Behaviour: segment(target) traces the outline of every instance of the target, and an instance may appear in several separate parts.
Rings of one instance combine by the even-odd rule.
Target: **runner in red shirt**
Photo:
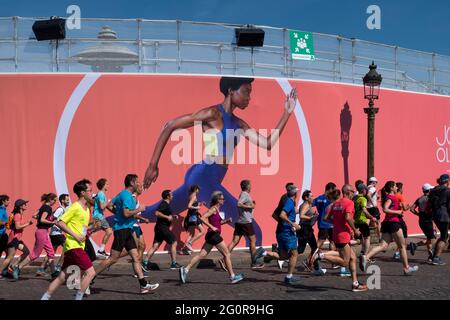
[[[337,251],[330,251],[323,253],[317,248],[313,255],[313,262],[317,259],[322,260],[324,259],[332,263],[345,267],[349,267],[352,278],[352,291],[357,292],[369,290],[366,285],[359,282],[357,278],[356,263],[356,255],[350,245],[352,230],[356,237],[359,237],[360,233],[358,229],[356,229],[353,221],[354,209],[354,204],[352,200],[355,192],[353,186],[349,184],[347,184],[342,187],[342,193],[343,197],[332,204],[330,210],[325,214],[324,219],[329,222],[332,222],[334,227],[333,232],[333,240],[335,243]]]

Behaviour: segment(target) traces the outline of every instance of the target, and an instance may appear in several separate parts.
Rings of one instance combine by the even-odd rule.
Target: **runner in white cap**
[[[377,229],[378,233],[378,238],[381,239],[381,235],[380,212],[378,208],[378,200],[377,189],[376,187],[378,183],[378,181],[376,177],[371,177],[370,179],[369,177],[368,186],[367,184],[368,191],[367,195],[368,201],[366,206],[367,210],[371,216],[376,218],[376,221],[374,223]]]

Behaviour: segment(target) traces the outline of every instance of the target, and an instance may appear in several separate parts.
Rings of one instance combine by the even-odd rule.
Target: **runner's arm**
[[[393,210],[389,209],[389,205],[390,206],[392,201],[389,198],[385,203],[383,207],[383,212],[387,214],[402,215],[402,210]]]

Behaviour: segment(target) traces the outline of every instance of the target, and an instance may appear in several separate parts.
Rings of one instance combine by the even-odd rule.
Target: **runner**
[[[38,258],[43,250],[45,250],[48,258],[48,262],[50,267],[52,279],[56,278],[59,273],[55,268],[54,259],[55,254],[49,235],[48,229],[52,227],[57,222],[51,220],[53,212],[52,207],[56,202],[57,196],[53,193],[46,194],[43,194],[41,198],[42,205],[37,214],[37,228],[35,232],[35,244],[33,250],[29,256],[27,257],[14,268],[13,273],[14,280],[18,280],[20,273],[24,266],[29,264]],[[44,212],[46,215],[44,218]]]
[[[164,241],[170,246],[169,254],[171,258],[170,269],[175,270],[179,269],[182,266],[176,262],[176,253],[177,244],[176,237],[170,229],[173,220],[178,218],[178,216],[173,214],[170,204],[173,198],[172,192],[169,190],[164,190],[161,195],[162,199],[156,211],[157,221],[154,230],[154,238],[153,245],[150,249],[147,254],[147,258],[143,262],[142,266],[144,271],[148,271],[148,267],[149,261],[158,248],[159,248]]]
[[[408,236],[407,227],[406,223],[403,218],[403,215],[406,211],[410,210],[410,205],[408,204],[406,199],[403,194],[403,183],[401,182],[396,182],[397,190],[398,190],[396,196],[398,198],[403,213],[399,217],[400,223],[403,233],[404,239],[405,237],[405,243]],[[406,245],[408,250],[409,248],[411,255],[414,255],[417,248],[417,246],[414,242],[412,242]],[[400,255],[399,250],[397,250],[394,255],[394,259],[398,260],[400,259]]]
[[[366,272],[367,260],[379,253],[386,250],[391,242],[395,241],[400,252],[400,255],[403,266],[404,275],[411,275],[418,270],[418,266],[410,266],[408,263],[408,257],[407,257],[405,241],[401,227],[399,217],[402,213],[401,207],[397,197],[396,198],[397,187],[394,181],[387,181],[382,191],[382,205],[383,211],[386,215],[381,227],[382,236],[380,245],[376,247],[372,247],[366,255],[361,255],[359,258],[359,266],[362,271]]]
[[[7,258],[8,252],[7,254],[8,235],[6,231],[9,218],[8,215],[6,208],[8,207],[10,200],[8,195],[0,195],[0,259],[4,251]],[[1,272],[4,269],[2,268]]]
[[[330,262],[350,269],[352,280],[352,291],[355,292],[367,291],[368,289],[366,285],[359,282],[357,278],[356,261],[356,256],[350,244],[352,230],[356,238],[361,235],[360,234],[359,230],[355,227],[353,219],[354,211],[354,204],[352,200],[355,190],[350,184],[347,184],[342,187],[342,198],[336,201],[331,205],[330,210],[324,215],[324,220],[328,221],[333,220],[333,237],[337,250],[338,251],[329,251],[323,254],[318,247],[313,255],[313,260],[327,260]]]
[[[326,269],[322,269],[318,264],[318,260],[313,270],[313,265],[311,264],[313,252],[317,249],[317,242],[314,233],[313,227],[317,220],[318,216],[317,208],[312,205],[314,198],[313,193],[309,190],[305,190],[302,195],[303,202],[298,209],[299,213],[299,217],[300,229],[296,232],[298,240],[298,247],[297,251],[299,255],[304,253],[307,243],[310,248],[310,253],[307,259],[303,262],[304,268],[308,271],[314,272],[315,275],[323,275],[326,273]]]
[[[430,184],[426,183],[422,186],[423,195],[416,200],[412,206],[410,210],[411,212],[419,217],[419,225],[422,231],[426,237],[426,241],[422,240],[415,244],[418,246],[427,246],[428,257],[427,261],[430,263],[432,262],[433,252],[432,248],[433,244],[433,240],[436,238],[434,234],[433,221],[431,211],[429,207],[429,196],[430,190],[434,188]]]
[[[256,249],[256,237],[252,222],[253,222],[253,211],[255,207],[255,201],[250,197],[251,187],[251,182],[248,180],[242,180],[240,183],[241,191],[237,205],[239,214],[238,219],[235,223],[235,228],[232,241],[228,245],[228,251],[231,253],[243,236],[249,241],[250,246],[251,268],[256,269],[264,267],[264,263],[257,263],[255,258],[265,249],[261,248]],[[219,259],[219,263],[223,270],[227,268],[223,259]]]
[[[318,236],[318,240],[317,244],[318,248],[322,248],[323,244],[327,239],[329,242],[329,250],[336,250],[332,237],[333,233],[333,225],[323,220],[325,213],[327,207],[331,204],[330,195],[331,192],[336,189],[336,183],[330,182],[325,185],[325,193],[315,198],[312,203],[312,206],[316,207],[319,215],[318,218],[318,225],[319,231]]]
[[[193,250],[192,244],[199,239],[205,234],[204,229],[201,222],[199,210],[204,203],[198,201],[197,196],[200,191],[199,185],[192,185],[189,189],[189,195],[188,212],[186,217],[184,220],[184,227],[189,235],[182,250],[184,252],[187,250],[190,254]],[[197,229],[198,231],[197,235],[195,235]]]
[[[112,229],[107,221],[104,216],[104,211],[107,205],[107,199],[105,194],[109,188],[109,184],[108,179],[102,178],[97,181],[96,185],[99,191],[95,197],[93,214],[92,215],[93,219],[98,221],[98,224],[102,230],[104,230],[105,234],[102,240],[100,247],[97,252],[100,257],[104,258],[109,257],[105,250],[105,247],[109,239],[113,233]]]
[[[65,241],[65,237],[63,232],[56,225],[52,225],[50,233],[50,238],[55,254],[59,246],[63,246]],[[68,194],[61,194],[58,199],[59,199],[60,205],[54,212],[52,217],[52,221],[59,221],[61,217],[69,206],[70,204],[70,199]],[[36,275],[41,276],[45,275],[45,270],[48,266],[48,257],[46,257],[37,271]],[[64,256],[64,252],[62,252],[57,264],[55,267],[56,271],[60,272]]]
[[[142,212],[139,212],[135,217],[135,222],[133,226],[133,229],[136,243],[138,251],[138,258],[140,263],[142,264],[143,260],[143,258],[146,247],[144,236],[143,232],[140,226],[141,222],[145,223],[149,223],[149,220],[141,216]],[[142,185],[139,185],[137,189],[133,194],[133,196],[136,202],[136,209],[140,207],[140,204],[138,198],[142,193],[143,189]]]
[[[450,178],[448,174],[442,174],[439,179],[439,185],[431,190],[429,195],[429,199],[433,220],[440,233],[440,238],[436,241],[432,261],[432,265],[445,265],[445,262],[442,260],[441,255],[445,247],[448,242],[449,214],[450,202],[450,195],[449,182]]]
[[[368,200],[367,205],[367,209],[371,216],[375,217],[377,222],[372,224],[377,228],[378,234],[378,238],[381,239],[381,235],[380,212],[378,208],[378,199],[377,188],[378,180],[374,177],[369,178],[369,179],[367,187],[368,187],[368,196],[367,194]]]
[[[361,233],[361,250],[360,255],[363,255],[369,251],[370,245],[370,228],[369,226],[371,222],[376,223],[376,218],[371,215],[367,209],[367,198],[368,188],[361,182],[356,187],[358,194],[354,197],[355,207],[355,214],[354,218],[355,226]]]
[[[57,223],[57,226],[66,233],[67,237],[64,246],[65,255],[62,270],[57,278],[51,282],[47,290],[40,300],[49,300],[57,289],[66,282],[68,276],[67,269],[70,266],[76,266],[85,273],[81,278],[80,282],[80,286],[75,296],[75,300],[82,300],[84,294],[95,275],[95,271],[91,261],[84,250],[87,230],[90,216],[88,203],[86,199],[91,193],[91,181],[84,179],[75,184],[72,191],[77,195],[78,199],[75,203],[71,205]]]
[[[234,284],[240,282],[244,278],[243,274],[235,274],[233,270],[231,259],[231,255],[221,235],[221,225],[231,221],[229,219],[223,220],[222,219],[219,213],[220,206],[223,206],[225,200],[224,195],[221,191],[214,191],[211,197],[210,207],[206,213],[201,218],[202,222],[209,228],[205,236],[205,242],[199,254],[193,258],[187,266],[179,268],[179,274],[181,283],[186,283],[188,274],[192,267],[199,261],[208,255],[213,247],[216,247],[223,256],[227,271],[229,275],[231,283]]]
[[[139,189],[140,185],[137,174],[128,174],[124,180],[125,189],[120,192],[117,196],[113,198],[111,202],[108,206],[108,209],[113,211],[114,215],[114,226],[113,224],[114,239],[111,250],[111,254],[107,259],[102,261],[96,271],[99,274],[117,262],[124,248],[132,258],[134,271],[138,275],[138,279],[141,293],[147,293],[158,288],[160,284],[150,284],[145,279],[141,269],[141,264],[139,261],[136,243],[133,237],[133,227],[135,220],[134,216],[140,212],[144,211],[145,207],[142,206],[136,209],[136,203],[132,195],[135,192]]]
[[[22,242],[22,238],[23,230],[27,227],[32,225],[33,223],[31,220],[25,223],[22,223],[23,215],[27,209],[27,205],[28,201],[21,199],[15,200],[14,208],[12,212],[12,218],[13,219],[9,218],[9,229],[11,230],[9,234],[7,248],[8,251],[7,256],[4,260],[1,268],[3,277],[7,276],[9,271],[9,266],[12,266],[11,270],[14,270],[18,263],[22,262],[26,258],[27,258],[30,252],[27,246]],[[17,250],[21,250],[22,254],[19,258],[17,264],[12,263]]]
[[[197,198],[201,202],[207,202],[212,192],[218,190],[223,191],[226,201],[223,211],[236,222],[238,214],[237,201],[225,188],[222,183],[228,170],[228,166],[233,158],[234,148],[237,146],[240,134],[244,135],[251,143],[264,149],[270,150],[280,137],[296,105],[297,93],[295,88],[285,97],[283,111],[278,123],[270,135],[266,137],[261,135],[243,120],[233,114],[237,109],[244,110],[248,107],[251,97],[253,78],[221,77],[219,85],[220,90],[224,97],[222,103],[199,110],[191,114],[181,116],[169,121],[164,127],[157,141],[144,177],[144,188],[148,188],[158,178],[159,172],[158,165],[163,151],[172,132],[178,129],[187,129],[198,123],[202,123],[202,129],[205,133],[203,138],[211,142],[205,150],[205,157],[203,161],[192,166],[186,173],[183,185],[173,192],[173,198],[172,209],[174,214],[178,214],[186,210],[188,203],[188,187],[195,184],[201,188]],[[154,221],[154,214],[160,202],[147,207],[143,215]],[[257,245],[261,245],[261,230],[255,220],[254,225],[257,241]],[[204,131],[216,129],[218,134],[213,134]]]

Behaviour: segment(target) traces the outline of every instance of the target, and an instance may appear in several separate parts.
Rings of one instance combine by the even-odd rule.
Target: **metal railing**
[[[450,56],[414,50],[333,35],[313,33],[316,61],[294,60],[290,56],[289,29],[261,26],[256,26],[265,30],[264,47],[254,49],[235,46],[234,41],[234,28],[243,26],[237,25],[215,23],[134,19],[81,19],[81,29],[67,30],[66,40],[37,42],[31,28],[34,20],[46,18],[0,17],[0,72],[78,72],[107,71],[138,73],[176,73],[245,75],[333,81],[360,84],[372,60],[378,65],[378,71],[383,77],[382,87],[450,95]],[[117,35],[117,39],[101,39],[97,36],[101,30],[108,32],[114,31]],[[101,48],[105,46],[125,54],[119,55],[104,53]],[[87,51],[101,51],[95,56],[88,56]]]

